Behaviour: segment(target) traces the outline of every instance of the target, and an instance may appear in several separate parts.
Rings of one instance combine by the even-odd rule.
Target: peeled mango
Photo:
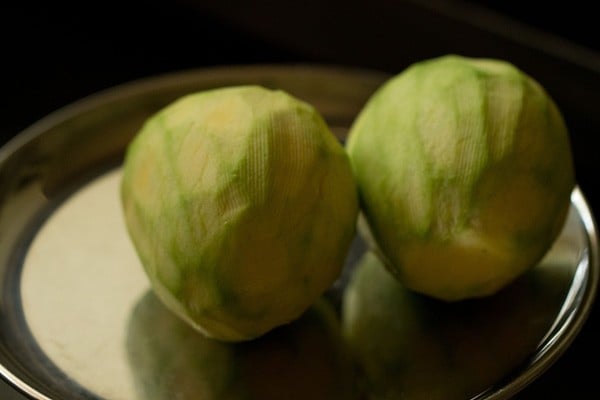
[[[354,234],[358,207],[357,191],[347,154],[317,111],[310,105],[284,92],[256,86],[236,86],[209,90],[184,96],[149,118],[128,148],[124,164],[121,192],[125,220],[132,241],[155,292],[168,308],[207,336],[224,341],[239,341],[255,338],[278,326],[298,318],[338,277]]]
[[[442,300],[451,301],[487,296],[495,293],[539,261],[553,243],[564,224],[575,182],[568,131],[556,104],[536,81],[508,62],[492,59],[478,59],[449,55],[416,63],[388,81],[370,98],[351,128],[348,140],[348,151],[359,190],[367,237],[371,238],[373,246],[385,260],[387,268],[410,289]]]

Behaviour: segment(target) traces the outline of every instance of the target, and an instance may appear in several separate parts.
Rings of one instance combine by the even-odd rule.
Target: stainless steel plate
[[[216,344],[198,337],[162,308],[154,298],[124,229],[118,195],[120,168],[124,148],[148,116],[180,96],[198,90],[237,84],[256,84],[283,89],[313,104],[325,117],[341,140],[363,103],[387,77],[373,72],[309,66],[254,66],[190,71],[136,82],[92,96],[47,117],[7,144],[0,153],[0,373],[6,380],[33,399],[191,399],[204,389],[206,398],[221,398],[225,394],[272,393],[280,376],[256,376],[257,371],[270,371],[285,375],[286,367],[300,368],[288,371],[295,381],[294,392],[308,390],[315,379],[326,383],[329,370],[314,375],[315,368],[338,368],[343,359],[349,363],[351,372],[362,368],[343,356],[330,363],[320,341],[303,341],[307,323],[294,325],[244,345]],[[593,218],[581,191],[574,189],[568,220],[558,241],[538,266],[497,296],[458,312],[463,317],[476,318],[486,327],[498,314],[503,316],[502,326],[520,333],[524,316],[536,327],[529,332],[531,343],[483,385],[467,382],[465,397],[493,399],[507,398],[541,374],[571,343],[587,316],[596,291],[599,270],[597,237]],[[339,316],[340,299],[356,262],[366,249],[358,237],[348,257],[345,273],[324,299]],[[434,331],[450,332],[456,310],[425,303],[425,308],[441,313]],[[252,360],[252,369],[236,368],[246,357]],[[485,353],[485,346],[477,349],[482,360],[499,355]],[[304,350],[288,357],[300,341]],[[296,398],[279,393],[272,398]],[[359,376],[351,387],[362,385]],[[526,311],[511,317],[517,308]],[[340,398],[345,389],[337,387]]]

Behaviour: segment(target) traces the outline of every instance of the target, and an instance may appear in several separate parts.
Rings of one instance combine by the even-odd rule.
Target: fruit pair
[[[353,236],[360,204],[366,222],[364,231],[390,271],[409,288],[447,301],[492,294],[536,263],[555,239],[564,221],[574,180],[567,129],[554,102],[534,80],[504,61],[447,56],[415,64],[387,82],[370,98],[349,132],[347,152],[335,138],[317,111],[311,106],[283,92],[252,86],[224,88],[186,96],[151,117],[128,149],[121,192],[129,234],[158,296],[178,315],[209,336],[230,341],[250,339],[298,317],[339,275]]]

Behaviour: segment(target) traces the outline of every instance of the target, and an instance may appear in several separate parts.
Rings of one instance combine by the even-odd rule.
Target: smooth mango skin
[[[565,220],[575,182],[568,132],[557,106],[537,82],[509,63],[500,60],[467,58],[451,55],[416,63],[384,84],[368,101],[351,128],[347,147],[358,186],[368,234],[392,273],[407,286],[415,291],[448,301],[487,296],[496,292],[540,260],[560,232]]]
[[[173,311],[207,336],[227,341],[247,340],[261,335],[273,328],[294,320],[332,284],[339,274],[354,233],[358,206],[357,191],[347,155],[318,112],[311,106],[283,92],[255,86],[237,86],[206,91],[185,96],[149,118],[128,148],[124,164],[121,195],[125,219],[130,236],[153,287],[159,297]]]

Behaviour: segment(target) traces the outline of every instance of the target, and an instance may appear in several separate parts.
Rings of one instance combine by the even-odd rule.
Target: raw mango
[[[310,105],[284,92],[255,86],[237,86],[204,91],[183,97],[149,118],[128,148],[124,164],[121,195],[125,219],[130,236],[154,290],[167,307],[207,336],[226,341],[237,341],[255,338],[276,327],[294,320],[322,294],[339,275],[354,233],[358,207],[357,191],[347,155],[318,112]]]
[[[575,183],[568,131],[556,104],[535,80],[506,61],[491,59],[476,59],[450,55],[416,63],[388,81],[371,97],[355,121],[349,133],[348,150],[359,190],[366,237],[372,238],[372,244],[386,262],[386,267],[405,285],[415,291],[448,301],[487,296],[495,293],[539,261],[552,244],[563,226]]]

